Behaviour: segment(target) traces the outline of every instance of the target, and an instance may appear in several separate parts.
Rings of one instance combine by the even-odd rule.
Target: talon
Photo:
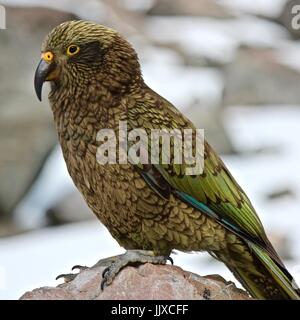
[[[88,269],[88,267],[86,266],[76,265],[74,266],[73,266],[71,270],[73,271],[73,270],[77,269],[81,271],[84,270]]]
[[[61,278],[66,278],[64,277],[68,275],[66,274],[62,274],[58,275],[55,279],[55,280],[59,280]]]
[[[166,260],[170,261],[171,265],[174,265],[174,261],[173,260],[170,256],[166,258],[168,259]]]
[[[101,282],[101,291],[103,291],[106,286],[106,281],[104,278]]]
[[[108,272],[109,272],[110,267],[111,266],[107,267],[103,270],[102,274],[102,278],[105,278],[105,276],[107,273]]]
[[[76,277],[79,274],[60,274],[62,275],[58,275],[56,278],[56,280],[58,280],[62,278],[65,280],[63,281],[67,283],[73,281]]]

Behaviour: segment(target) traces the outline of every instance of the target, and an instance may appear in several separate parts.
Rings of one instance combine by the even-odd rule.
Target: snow
[[[224,86],[223,74],[219,69],[211,67],[193,67],[184,65],[182,57],[174,51],[169,49],[150,46],[146,44],[141,45],[135,45],[141,62],[143,76],[147,84],[154,90],[158,92],[172,103],[176,105],[178,109],[183,110],[187,107],[195,103],[195,101],[200,102],[201,105],[205,105],[209,107],[219,106],[222,101],[222,97]],[[170,86],[165,84],[170,82]]]
[[[281,62],[281,63],[298,72],[300,72],[300,58],[299,60],[300,52],[300,40],[292,42],[288,41],[284,41],[280,43],[278,43],[278,49],[276,53],[277,60]]]
[[[274,231],[280,234],[285,234],[292,241],[293,255],[300,263],[300,239],[298,231],[300,228],[299,210],[300,206],[300,175],[299,171],[300,155],[299,141],[300,131],[299,123],[300,115],[300,111],[299,106],[246,107],[231,107],[226,114],[225,122],[227,125],[228,131],[236,145],[241,150],[247,150],[257,148],[266,148],[275,147],[274,152],[261,153],[256,155],[248,156],[242,158],[234,157],[229,157],[225,158],[226,162],[236,178],[244,188],[255,206],[267,230]],[[266,194],[282,188],[289,188],[297,195],[292,200],[285,198],[274,200],[266,200]]]
[[[103,2],[95,0],[84,0],[86,1],[78,0],[59,0],[61,1],[53,0],[42,1],[40,0],[2,0],[1,3],[2,5],[31,7],[37,6],[38,7],[43,7],[55,9],[73,13],[74,14],[79,16],[83,19],[92,20],[96,20],[102,19],[107,16],[111,14],[111,13],[107,6]]]
[[[224,6],[229,8],[231,11],[235,11],[239,13],[248,13],[267,16],[268,17],[278,17],[281,12],[287,0],[255,0],[251,1],[247,0],[218,0],[219,3]]]
[[[150,38],[160,43],[177,43],[183,51],[196,56],[202,56],[222,64],[231,62],[234,58],[237,50],[241,45],[271,48],[277,47],[279,41],[283,41],[289,37],[288,32],[281,26],[273,22],[265,20],[252,16],[245,15],[234,19],[226,20],[213,20],[209,18],[197,17],[154,17],[148,20],[146,24],[146,31]],[[176,32],[174,32],[174,26],[176,26]]]
[[[119,0],[118,2],[124,7],[128,10],[137,11],[146,11],[150,9],[151,9],[155,2],[155,0],[142,0],[144,1],[136,0]]]
[[[191,105],[196,101],[200,102],[201,105],[216,106],[220,105],[222,99],[223,85],[223,77],[221,72],[214,68],[199,68],[179,66],[174,66],[171,68],[165,65],[153,64],[143,65],[143,72],[146,83],[153,89],[158,92],[174,104],[181,110]],[[164,85],[168,82],[172,84],[169,86]]]
[[[219,3],[224,6],[229,8],[232,11],[239,13],[258,14],[273,17],[277,16],[281,11],[283,7],[287,0],[255,0],[251,1],[247,0],[218,0]],[[62,1],[50,0],[44,1],[44,3],[40,0],[2,0],[1,4],[5,5],[32,6],[36,5],[41,6],[43,5],[49,7],[68,10],[72,10],[80,12],[80,9],[86,11],[86,8],[100,9],[103,9],[103,6],[101,5],[101,1],[93,0],[85,0],[84,2],[88,4],[87,7],[85,4],[83,5],[81,0],[60,0]],[[155,0],[146,0],[142,1],[138,0],[118,0],[120,4],[130,10],[144,11],[152,7]],[[89,11],[89,16],[91,13]]]
[[[56,203],[57,203],[75,188],[67,171],[66,165],[63,159],[61,149],[58,145],[52,152],[46,161],[42,171],[37,180],[33,185],[25,197],[21,201],[15,209],[13,215],[16,224],[22,228],[27,230],[45,226],[47,221],[45,215],[46,211],[52,207]]]
[[[146,22],[146,30],[149,36],[154,40],[160,43],[178,43],[183,50],[191,54],[200,55],[225,63],[232,60],[236,49],[237,43],[233,37],[225,32],[220,27],[219,22],[210,19],[189,17],[154,17]],[[174,26],[176,26],[176,32],[174,32]]]
[[[112,238],[108,236],[107,231],[102,229],[100,223],[92,222],[75,225],[70,225],[61,227],[45,229],[27,234],[0,240],[0,256],[2,275],[5,279],[6,285],[0,289],[0,299],[17,299],[27,290],[31,290],[36,287],[57,285],[59,283],[54,279],[58,274],[70,272],[72,266],[76,264],[92,264],[96,262],[98,257],[117,254],[120,250],[118,252],[118,246]]]

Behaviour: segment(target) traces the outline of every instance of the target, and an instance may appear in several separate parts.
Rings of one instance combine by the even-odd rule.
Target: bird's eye
[[[67,55],[69,56],[73,56],[77,54],[80,50],[80,47],[76,45],[70,45],[67,49]]]

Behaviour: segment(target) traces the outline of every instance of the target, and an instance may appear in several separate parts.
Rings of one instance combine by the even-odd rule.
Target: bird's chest
[[[59,139],[70,176],[71,176],[76,186],[83,195],[91,209],[103,220],[108,219],[108,215],[130,220],[130,216],[134,209],[134,202],[138,198],[134,195],[135,191],[134,179],[140,179],[139,173],[135,172],[130,164],[101,164],[97,158],[100,148],[104,141],[99,141],[99,133],[107,129],[114,132],[118,135],[118,128],[120,117],[118,113],[111,109],[109,114],[93,114],[82,117],[75,112],[71,113],[65,113],[64,116],[56,120]]]
[[[98,137],[100,132],[107,129],[115,131],[118,120],[118,117],[116,113],[93,112],[81,112],[74,108],[73,110],[66,112],[56,119],[58,133],[59,139],[68,170],[76,186],[85,194],[94,190],[98,187],[102,187],[103,182],[103,177],[110,171],[109,167],[105,168],[98,163],[97,158],[97,153],[101,144]]]

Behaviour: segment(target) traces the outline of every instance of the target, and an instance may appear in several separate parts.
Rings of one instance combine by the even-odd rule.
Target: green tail
[[[272,259],[268,252],[257,245],[249,242],[247,244],[253,259],[253,261],[251,265],[245,263],[237,260],[233,262],[236,259],[240,260],[240,257],[230,257],[230,259],[222,257],[216,254],[219,259],[223,261],[235,276],[254,298],[258,299],[279,300],[300,300],[300,291],[292,277],[285,267]]]

